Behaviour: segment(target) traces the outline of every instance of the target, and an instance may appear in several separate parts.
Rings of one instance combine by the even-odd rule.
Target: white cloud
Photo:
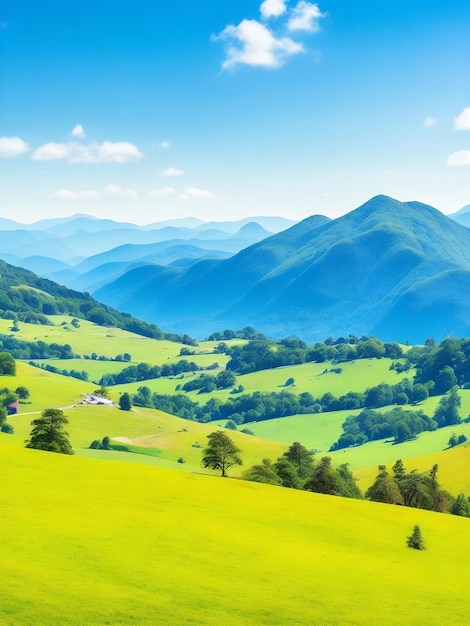
[[[4,137],[6,136],[0,138],[0,157],[16,157],[29,151],[29,145],[25,141],[18,137]]]
[[[438,118],[427,116],[424,121],[424,127],[428,128],[437,126]]]
[[[180,197],[180,198],[185,200],[190,199],[213,199],[218,198],[216,194],[208,190],[205,190],[192,187],[186,187]]]
[[[286,58],[304,51],[303,45],[287,37],[276,38],[272,31],[258,21],[244,19],[238,26],[228,25],[217,38],[227,40],[233,45],[228,46],[227,56],[222,65],[223,69],[229,69],[241,65],[269,68],[276,68],[281,66]]]
[[[133,198],[136,198],[138,195],[134,190],[122,188],[119,184],[108,184],[104,189],[104,195],[109,196],[121,196]]]
[[[105,141],[100,144],[95,143],[91,143],[87,145],[81,145],[74,142],[58,143],[53,142],[45,144],[34,151],[31,157],[34,160],[42,161],[51,160],[65,160],[70,163],[126,163],[133,160],[137,160],[143,157],[142,153],[134,144],[127,142],[117,142]]]
[[[470,166],[470,150],[460,150],[450,155],[447,159],[447,166]]]
[[[320,30],[319,19],[326,16],[320,10],[317,4],[314,4],[301,0],[292,10],[287,26],[290,31],[304,31],[317,32]]]
[[[161,141],[160,144],[159,144],[162,149],[168,149],[171,145],[171,143],[170,142],[165,140],[166,141]]]
[[[73,129],[70,134],[74,137],[80,138],[84,138],[85,136],[85,132],[83,126],[79,124],[77,124]]]
[[[455,118],[454,123],[454,130],[470,130],[470,107],[467,107]]]
[[[184,175],[185,172],[174,167],[170,167],[165,170],[159,173],[163,176],[166,177],[176,177]]]
[[[286,6],[286,0],[264,0],[260,7],[260,11],[263,18],[267,19],[271,17],[278,17],[285,13],[287,9]]]
[[[98,192],[91,190],[85,190],[76,192],[66,189],[60,189],[50,194],[50,198],[56,198],[68,200],[86,199],[90,199],[100,197],[100,195]]]
[[[149,195],[153,197],[163,197],[173,195],[177,192],[176,191],[173,187],[165,187],[158,189],[154,189],[149,192]]]

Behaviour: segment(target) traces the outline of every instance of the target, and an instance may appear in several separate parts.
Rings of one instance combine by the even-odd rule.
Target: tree
[[[119,400],[119,406],[121,410],[130,411],[131,409],[131,402],[129,394],[130,393],[124,392],[121,396]]]
[[[244,474],[243,478],[246,480],[275,485],[281,485],[281,479],[276,473],[270,459],[263,459],[261,464],[252,466]]]
[[[30,434],[30,439],[26,441],[26,447],[41,450],[65,454],[74,454],[68,438],[68,434],[64,429],[64,425],[69,422],[62,410],[51,408],[43,411],[41,417],[36,419],[31,422],[33,428]]]
[[[222,477],[225,477],[228,469],[234,465],[242,465],[243,463],[239,455],[240,450],[233,442],[228,435],[221,431],[216,431],[208,435],[209,444],[203,453],[202,466],[207,468],[220,470]]]
[[[0,375],[5,375],[16,376],[16,363],[12,355],[8,352],[0,352]]]
[[[425,548],[424,540],[423,539],[419,525],[415,525],[413,531],[412,535],[408,537],[406,542],[408,547],[419,550],[424,550]]]
[[[433,417],[439,427],[458,424],[462,421],[459,413],[459,409],[461,405],[461,399],[459,395],[457,386],[453,386],[448,395],[442,397],[436,409]]]
[[[18,386],[15,391],[18,396],[19,400],[26,400],[30,397],[30,393],[28,389],[27,388],[23,386]]]
[[[371,500],[371,501],[380,502],[391,504],[403,504],[403,498],[397,483],[393,477],[389,475],[384,465],[379,465],[379,473],[374,483],[365,493],[365,497]]]
[[[304,487],[307,490],[319,493],[334,495],[340,495],[340,478],[331,463],[331,457],[322,457],[319,464],[314,469],[311,477],[307,482]]]
[[[465,517],[470,517],[470,503],[463,493],[460,493],[457,497],[450,510],[452,514]]]
[[[107,387],[103,385],[102,385],[94,391],[94,395],[97,395],[101,397],[109,399],[110,397],[109,391]]]
[[[283,456],[286,457],[295,468],[300,478],[306,479],[311,473],[313,469],[313,460],[312,455],[307,448],[298,442],[294,442],[284,454]]]

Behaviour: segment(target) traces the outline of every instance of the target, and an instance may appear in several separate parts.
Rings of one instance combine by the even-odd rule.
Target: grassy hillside
[[[383,626],[399,624],[437,626],[463,624],[468,620],[467,592],[470,581],[468,570],[469,520],[452,516],[326,496],[261,485],[135,465],[106,463],[15,448],[1,436],[0,472],[2,476],[2,516],[0,622],[6,626],[78,625],[89,624],[184,624],[241,626],[266,625],[355,625],[379,623]],[[420,525],[428,550],[421,552],[408,549],[404,544],[415,523]]]
[[[466,443],[452,448],[443,450],[422,456],[417,456],[412,458],[406,459],[405,465],[409,471],[416,469],[422,472],[430,471],[434,464],[438,464],[439,468],[439,481],[445,489],[456,495],[461,492],[468,494],[470,493],[470,444]],[[377,466],[356,471],[355,474],[362,489],[367,489],[374,481],[378,473]],[[470,433],[470,429],[458,426],[453,428],[459,432],[465,432],[469,437]],[[389,469],[393,465],[393,461],[388,463]],[[449,429],[444,429],[450,432],[450,426]]]

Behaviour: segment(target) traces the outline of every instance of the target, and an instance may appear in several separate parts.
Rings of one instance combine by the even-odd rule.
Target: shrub
[[[408,537],[406,542],[408,547],[418,550],[424,550],[425,548],[424,540],[423,539],[419,525],[415,525],[413,531],[412,535]]]

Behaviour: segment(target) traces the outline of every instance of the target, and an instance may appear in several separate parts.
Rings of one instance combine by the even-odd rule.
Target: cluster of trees
[[[29,364],[35,367],[37,367],[46,371],[64,376],[72,377],[80,380],[87,381],[89,380],[88,372],[75,370],[76,369],[69,370],[57,367],[50,364],[44,363],[39,364],[29,360]]]
[[[315,462],[313,453],[298,442],[294,442],[284,454],[273,463],[268,459],[263,459],[262,463],[252,466],[245,472],[243,477],[247,480],[298,489],[302,489],[318,493],[354,498],[361,498],[362,494],[347,464],[343,464],[336,468],[332,467],[331,458],[327,456]]]
[[[470,500],[460,493],[456,498],[442,488],[437,480],[438,467],[436,463],[429,472],[420,473],[416,470],[407,472],[401,459],[395,462],[392,468],[392,474],[389,473],[385,465],[378,465],[379,472],[374,482],[365,493],[365,497],[373,501],[401,505],[440,512],[449,512],[456,515],[470,517]]]
[[[146,386],[138,388],[138,393],[133,396],[132,401],[135,405],[158,409],[186,419],[206,423],[214,420],[225,419],[234,421],[238,425],[250,422],[277,418],[302,413],[314,413],[311,403],[312,395],[307,393],[298,396],[286,391],[277,392],[255,392],[251,394],[234,395],[224,403],[218,398],[210,398],[206,404],[201,405],[182,393],[173,395],[153,393]]]
[[[462,421],[459,412],[461,401],[456,385],[448,394],[442,397],[434,413],[433,418],[428,417],[422,410],[416,411],[405,410],[400,407],[395,408],[390,411],[384,413],[372,410],[364,410],[358,415],[349,415],[342,425],[343,431],[337,442],[332,445],[331,451],[362,444],[368,441],[386,438],[394,438],[396,444],[414,438],[423,431],[431,431],[441,427],[458,424]]]
[[[351,335],[348,339],[341,337],[335,341],[331,339],[317,343],[312,347],[308,347],[304,342],[296,338],[287,338],[277,342],[266,339],[260,339],[252,340],[242,346],[235,346],[225,349],[232,358],[227,365],[228,369],[243,374],[261,370],[310,362],[323,362],[330,360],[336,363],[367,358],[379,358],[386,357],[396,359],[401,358],[403,354],[402,348],[396,343],[385,343],[376,338],[370,337],[357,338]]]
[[[16,374],[16,364],[15,360],[10,352],[0,352],[0,375],[4,375],[15,376]]]
[[[463,387],[470,386],[470,339],[446,338],[438,345],[431,339],[427,340],[426,345],[411,348],[404,356],[408,365],[416,368],[414,382],[427,385],[431,395],[442,395],[456,385]]]
[[[110,448],[111,440],[109,436],[105,436],[101,441],[97,439],[93,440],[90,445],[89,448],[91,449],[110,450]]]
[[[225,389],[233,387],[236,383],[236,378],[234,374],[226,369],[214,376],[207,374],[202,374],[197,378],[193,379],[182,385],[181,390],[187,392],[195,390],[199,390],[199,393],[209,393],[217,389]]]
[[[223,341],[237,339],[252,340],[259,339],[263,340],[267,338],[265,335],[256,331],[253,327],[247,326],[240,330],[226,329],[224,331],[212,333],[207,339],[207,341]]]
[[[45,359],[47,358],[64,359],[80,358],[80,355],[74,353],[70,345],[66,344],[62,345],[54,342],[48,344],[42,340],[34,342],[24,341],[17,338],[6,335],[0,335],[0,350],[8,351],[14,358],[26,360],[29,359]]]
[[[136,365],[130,365],[119,372],[114,374],[104,374],[98,383],[103,386],[111,386],[119,384],[123,384],[171,376],[176,376],[185,372],[194,372],[202,369],[195,363],[183,359],[173,364],[165,364],[161,366],[157,365],[150,365],[146,363],[140,363]]]

